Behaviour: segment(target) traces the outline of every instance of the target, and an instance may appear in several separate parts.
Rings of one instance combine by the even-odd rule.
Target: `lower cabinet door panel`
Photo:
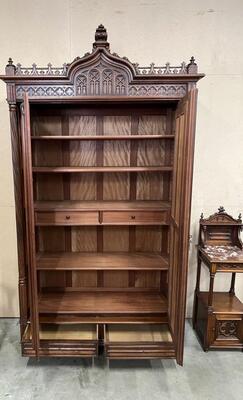
[[[215,314],[213,327],[214,333],[214,340],[211,346],[213,348],[214,346],[224,348],[243,348],[243,321],[241,315],[225,315]]]
[[[167,324],[144,324],[138,325],[114,324],[110,324],[104,326],[104,336],[105,354],[107,358],[120,359],[142,359],[165,358],[174,358],[175,354],[171,336]]]
[[[94,324],[41,324],[39,336],[40,338],[40,343],[39,356],[66,356],[89,357],[97,356],[98,352],[98,326]],[[32,346],[31,326],[28,324],[22,339],[22,351],[24,356],[35,356],[35,352]]]

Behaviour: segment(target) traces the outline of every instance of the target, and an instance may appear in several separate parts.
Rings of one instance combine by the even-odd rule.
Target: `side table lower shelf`
[[[199,338],[203,348],[206,351],[210,349],[243,349],[243,304],[234,294],[222,292],[214,292],[213,297],[213,302],[211,311],[208,308],[208,292],[199,292],[196,294],[195,305],[195,315],[194,328]]]

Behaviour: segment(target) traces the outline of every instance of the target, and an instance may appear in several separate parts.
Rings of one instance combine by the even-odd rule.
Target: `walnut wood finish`
[[[75,314],[154,314],[166,313],[167,309],[167,301],[163,295],[156,293],[136,292],[138,293],[128,292],[86,292],[57,292],[55,293],[41,293],[39,299],[39,312],[47,314],[51,313],[62,314],[68,313]]]
[[[173,139],[176,137],[173,135],[116,135],[107,135],[103,134],[105,135],[90,135],[80,136],[76,135],[76,136],[67,135],[59,136],[55,135],[51,135],[47,136],[47,135],[32,136],[31,139],[34,140],[83,140],[87,141],[92,140],[138,140],[145,139],[143,140],[154,139]]]
[[[163,357],[166,353],[166,358],[170,358],[174,356],[174,350],[168,325],[165,324],[161,325],[138,325],[140,326],[132,325],[106,325],[104,331],[104,338],[105,354],[108,359],[121,359],[126,358],[131,359],[150,358],[150,359]]]
[[[90,253],[86,252],[82,253],[77,252],[69,253],[37,253],[37,269],[42,270],[97,270],[168,270],[168,258],[159,254],[137,252],[139,253],[123,253],[119,252],[109,253]]]
[[[197,278],[194,299],[193,324],[204,350],[223,348],[228,349],[243,348],[243,304],[235,295],[235,285],[236,273],[243,273],[243,260],[242,243],[240,237],[240,232],[242,228],[241,214],[236,220],[225,212],[224,208],[220,207],[217,212],[206,219],[201,215],[199,232],[198,261]],[[232,273],[230,288],[228,293],[220,292],[214,292],[214,280],[217,272],[224,273]],[[200,285],[201,267],[202,263],[209,269],[210,276],[209,292],[204,292],[200,291]]]
[[[96,31],[93,51],[60,68],[49,67],[39,68],[34,63],[32,68],[24,68],[10,59],[6,67],[6,74],[0,77],[7,83],[7,97],[10,107],[18,244],[21,335],[23,356],[97,356],[98,345],[104,344],[108,358],[176,358],[178,363],[183,364],[183,352],[186,284],[196,101],[196,82],[205,75],[199,73],[194,58],[178,67],[169,65],[142,67],[110,52],[106,29],[101,24]],[[124,344],[111,343],[109,349],[104,335],[111,324],[123,324],[124,339],[132,329],[136,334],[133,340]],[[155,330],[150,324],[162,323],[171,339],[152,343],[148,340],[140,341],[139,329]],[[76,340],[77,324],[90,324],[90,332],[97,331],[97,336],[91,340]],[[50,324],[50,332],[57,329],[57,325],[68,325],[69,329],[60,327],[61,337],[45,336],[44,332],[49,329],[42,324]],[[232,279],[231,292],[235,288]],[[20,145],[20,126],[22,133]]]

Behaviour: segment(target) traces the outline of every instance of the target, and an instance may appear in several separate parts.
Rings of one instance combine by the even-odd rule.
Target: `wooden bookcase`
[[[20,64],[14,65],[11,59],[6,67],[6,75],[0,76],[6,83],[10,114],[18,243],[21,340],[23,356],[67,356],[94,357],[104,351],[108,358],[175,358],[180,365],[183,361],[184,330],[193,156],[197,89],[196,82],[205,75],[197,73],[197,66],[192,56],[189,64],[173,67],[167,63],[165,67],[140,67],[110,51],[105,28],[101,24],[96,31],[93,51],[60,68],[38,68],[35,64],[30,68],[23,68]]]

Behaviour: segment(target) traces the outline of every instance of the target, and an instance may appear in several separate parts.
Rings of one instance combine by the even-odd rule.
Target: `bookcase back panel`
[[[137,156],[137,166],[165,166],[166,164],[165,149],[166,145],[165,141],[143,140],[138,143]]]
[[[97,228],[92,226],[84,226],[82,227],[72,227],[71,230],[71,251],[76,252],[96,252],[97,250]]]
[[[37,245],[38,251],[43,252],[58,252],[65,251],[65,228],[63,227],[42,227],[37,229],[38,237]]]
[[[112,200],[110,201],[117,200],[129,200],[130,198],[130,177],[128,173],[118,173],[114,172],[116,173],[103,174],[103,200]]]
[[[95,166],[97,165],[96,152],[96,143],[93,141],[73,141],[70,143],[68,143],[70,151],[69,153],[70,155],[69,165],[72,166]]]
[[[59,227],[51,226],[43,226],[38,228],[38,237],[37,246],[40,252],[55,252],[68,250],[75,252],[94,252],[98,251],[111,252],[127,252],[131,251],[157,253],[166,253],[165,249],[168,247],[168,239],[169,229],[165,226],[159,227],[161,226],[106,226],[102,227],[90,226]],[[71,242],[68,249],[65,241],[67,234],[70,234]],[[98,248],[98,239],[101,232],[101,244],[102,250]]]
[[[128,252],[129,250],[129,228],[127,227],[121,227],[117,226],[109,227],[111,226],[107,226],[103,227],[103,251],[106,252],[112,251],[113,252]]]
[[[138,226],[140,227],[136,227],[136,251],[147,252],[161,252],[162,248],[161,249],[162,241],[162,230],[163,228],[155,226],[151,226],[147,227],[143,226]]]
[[[34,177],[34,187],[35,199],[41,201],[49,201],[53,200],[54,201],[63,200],[65,199],[64,194],[64,179],[62,175],[56,174],[48,174],[48,178],[45,174],[38,174],[38,175]]]
[[[104,142],[103,151],[103,165],[106,166],[130,166],[131,151],[131,143],[128,141],[106,141]]]
[[[132,121],[132,116],[130,115],[104,115],[103,120],[103,133],[106,135],[114,136],[115,135],[131,135]]]
[[[94,115],[69,115],[67,116],[68,124],[68,131],[63,134],[74,136],[78,135],[82,136],[89,135],[96,135],[97,119],[98,118]]]
[[[96,200],[97,198],[97,178],[96,174],[92,173],[87,173],[85,174],[70,174],[69,180],[70,196],[70,200],[78,200],[82,201],[89,200]]]
[[[138,131],[137,133],[142,135],[151,134],[156,134],[154,135],[162,134],[166,134],[166,124],[167,116],[165,115],[153,115],[145,114],[147,115],[142,115],[138,116]]]
[[[32,115],[31,120],[31,132],[32,136],[48,135],[53,136],[51,135],[58,136],[63,134],[63,125],[64,119],[61,113],[49,113],[46,109],[46,111],[42,110],[38,110],[38,112],[36,112]]]
[[[139,172],[136,178],[136,200],[169,200],[167,190],[167,180],[168,178],[170,183],[170,177],[165,176],[168,174],[157,173]]]
[[[97,272],[95,271],[72,271],[71,274],[71,280],[67,286],[67,287],[78,288],[96,288],[97,286]],[[59,273],[58,271],[57,274]]]
[[[129,291],[140,289],[145,290],[154,289],[159,291],[161,287],[166,284],[165,276],[158,271],[150,272],[152,271],[102,271],[102,282],[99,277],[101,271],[73,271],[69,273],[62,271],[39,271],[39,279],[40,287],[44,290],[48,289],[49,290],[57,288],[62,291],[66,289],[75,291],[84,289],[97,290],[125,289],[129,289]],[[160,282],[162,278],[165,282]]]

